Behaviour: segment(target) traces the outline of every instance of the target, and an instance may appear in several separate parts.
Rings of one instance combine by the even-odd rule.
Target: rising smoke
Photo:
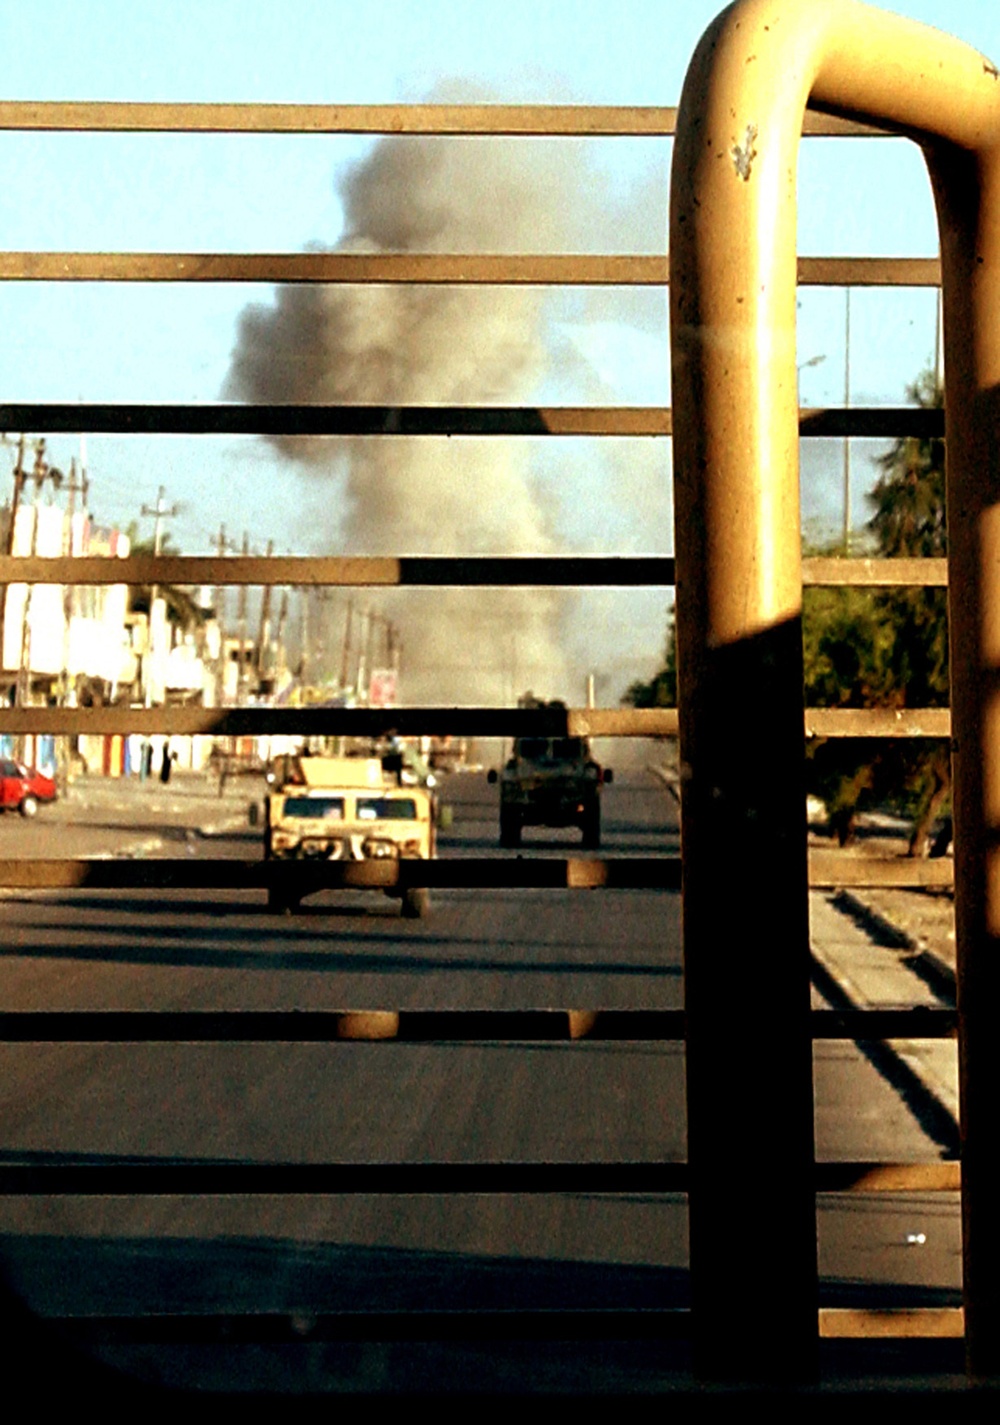
[[[250,306],[241,318],[227,396],[262,403],[520,405],[537,401],[547,362],[547,295],[538,289],[411,286],[288,285],[278,289],[273,306]],[[336,250],[354,252],[532,252],[580,250],[582,232],[601,209],[582,147],[571,141],[494,142],[410,137],[381,140],[341,185],[346,231]],[[334,496],[329,538],[346,553],[547,553],[567,548],[559,533],[558,503],[547,494],[522,439],[390,437],[366,439],[274,438],[284,456],[328,479]],[[469,589],[379,596],[379,607],[401,627],[403,658],[401,696],[408,702],[507,703],[528,687],[545,696],[581,697],[580,677],[566,665],[573,597],[554,591]]]

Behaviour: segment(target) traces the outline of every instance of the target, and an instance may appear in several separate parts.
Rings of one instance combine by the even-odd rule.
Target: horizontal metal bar
[[[33,557],[0,555],[0,583],[67,584],[90,586],[118,584],[231,585],[465,587],[670,587],[674,582],[674,558],[654,556],[442,556],[366,557],[246,556],[216,557],[141,555],[124,558],[94,557]]]
[[[513,407],[256,405],[216,404],[178,405],[174,404],[14,403],[0,404],[0,428],[45,433],[332,436],[349,437],[386,436],[462,436],[665,437],[673,435],[672,409],[665,407]],[[892,438],[909,435],[927,438],[944,436],[943,412],[911,406],[802,409],[799,428],[805,438]]]
[[[0,1195],[25,1196],[164,1195],[298,1195],[524,1193],[684,1193],[687,1189],[687,1163],[672,1162],[491,1162],[261,1163],[225,1160],[135,1159],[45,1155],[42,1162],[25,1153],[25,1161],[0,1163]],[[960,1165],[956,1162],[902,1164],[849,1162],[815,1164],[814,1186],[818,1193],[953,1192],[960,1189]]]
[[[950,710],[946,708],[898,708],[836,709],[808,708],[806,712],[806,733],[811,737],[904,738],[925,738],[948,739],[951,732]]]
[[[667,436],[672,430],[670,410],[660,407],[522,407],[323,405],[154,404],[8,402],[0,405],[0,429],[42,433],[333,436]]]
[[[668,286],[670,260],[666,254],[501,254],[373,253],[318,251],[292,253],[0,251],[0,281],[92,282],[307,283],[575,286]],[[929,287],[940,286],[940,261],[935,258],[803,257],[798,259],[798,282],[802,286]]]
[[[237,1161],[154,1159],[131,1161],[126,1157],[102,1160],[34,1161],[0,1163],[0,1195],[36,1196],[151,1195],[312,1195],[486,1193],[680,1193],[686,1190],[687,1169],[684,1163],[634,1162],[495,1162],[257,1163]]]
[[[352,1010],[332,1011],[0,1011],[0,1043],[150,1043],[161,1042],[208,1043],[250,1042],[321,1043],[364,1040],[397,1044],[587,1041],[602,1042],[676,1042],[683,1039],[683,1011],[616,1010]]]
[[[140,889],[261,890],[272,887],[307,895],[327,889],[347,888],[392,890],[410,887],[444,888],[615,889],[679,890],[681,869],[679,857],[631,857],[609,860],[520,856],[515,858],[488,857],[424,860],[317,861],[313,862],[216,859],[201,861],[186,859],[0,859],[0,887],[31,889]]]
[[[0,281],[301,283],[497,285],[664,286],[668,280],[668,259],[661,255],[373,253],[318,251],[291,253],[212,253],[0,251]]]
[[[675,560],[665,556],[417,556],[391,557],[245,556],[221,557],[146,555],[117,559],[102,557],[49,557],[0,555],[0,583],[107,585],[124,583],[135,586],[156,583],[237,585],[463,587],[669,587],[675,582]],[[947,559],[870,558],[807,558],[801,563],[804,586],[920,587],[948,585]]]
[[[149,709],[116,707],[84,708],[0,708],[0,731],[13,734],[164,733],[179,735],[249,736],[270,733],[305,735],[407,736],[453,734],[475,737],[510,737],[526,735],[617,737],[676,736],[679,719],[675,708],[534,710],[502,708],[411,707],[375,708],[210,708],[194,707]],[[804,733],[808,737],[877,738],[948,738],[951,734],[949,709],[806,709],[804,716]]]
[[[692,1330],[689,1308],[639,1308],[517,1309],[320,1312],[197,1315],[188,1313],[135,1316],[44,1317],[45,1324],[57,1327],[61,1335],[86,1345],[206,1345],[289,1344],[323,1341],[461,1342],[478,1341],[661,1341],[687,1338]],[[964,1333],[963,1308],[896,1308],[878,1309],[819,1308],[819,1334],[822,1339],[961,1339]]]
[[[262,890],[268,887],[304,887],[302,894],[347,887],[382,889],[421,884],[431,888],[644,889],[677,890],[681,880],[681,861],[675,857],[624,858],[609,860],[517,857],[513,859],[482,857],[399,863],[393,861],[297,863],[219,860],[200,862],[176,859],[108,860],[29,858],[0,860],[0,887],[27,889],[212,889]],[[833,851],[809,850],[809,884],[815,888],[877,887],[948,888],[953,882],[952,859],[848,857]]]
[[[940,258],[860,257],[799,257],[797,267],[799,284],[804,286],[909,287],[938,287],[941,282]]]
[[[953,857],[923,858],[900,856],[892,857],[856,856],[840,851],[811,848],[809,852],[809,883],[813,888],[886,887],[944,889],[952,886],[954,878]]]
[[[628,1340],[655,1341],[685,1337],[690,1333],[689,1312],[682,1308],[592,1308],[475,1309],[415,1310],[231,1314],[219,1315],[167,1314],[127,1317],[42,1317],[80,1345],[175,1344],[276,1345],[323,1341],[457,1342],[522,1340],[535,1342]]]
[[[307,736],[460,735],[487,737],[512,737],[532,734],[607,737],[662,737],[678,735],[677,709],[574,709],[556,717],[528,710],[501,708],[208,708],[194,707],[147,709],[115,707],[81,709],[47,708],[0,709],[0,732],[15,734],[49,733],[58,735],[167,733],[173,735],[249,736],[270,733]],[[949,709],[809,709],[805,711],[804,730],[807,737],[878,738],[948,738],[951,734]]]
[[[813,1010],[810,1015],[813,1040],[846,1040],[865,1042],[902,1039],[915,1040],[937,1040],[954,1038],[957,1032],[957,1010],[934,1006],[916,1006],[907,1008],[846,1010]]]
[[[162,732],[177,735],[253,736],[271,732],[305,736],[412,736],[450,734],[472,737],[566,736],[625,737],[656,737],[677,735],[677,710],[668,708],[574,709],[542,708],[538,709],[473,707],[344,708],[313,706],[301,708],[223,708],[177,707],[148,709],[109,706],[88,708],[0,708],[0,734],[52,733],[65,735],[103,733],[126,735]]]
[[[925,1163],[829,1162],[816,1164],[816,1191],[823,1193],[941,1192],[958,1192],[961,1186],[961,1164],[957,1161],[938,1161]]]
[[[390,1044],[430,1044],[520,1042],[683,1042],[684,1011],[618,1010],[353,1010],[223,1011],[0,1011],[0,1043],[327,1043],[365,1040]],[[877,1041],[891,1039],[934,1040],[955,1037],[957,1022],[956,1010],[920,1006],[906,1009],[814,1010],[811,1014],[812,1037],[817,1040]]]
[[[819,1335],[824,1339],[961,1339],[964,1335],[964,1310],[960,1307],[922,1308],[867,1309],[825,1308],[820,1309]]]
[[[802,578],[804,586],[911,587],[947,586],[948,581],[948,562],[946,558],[880,558],[876,559],[811,557],[802,560]]]
[[[114,132],[390,134],[514,136],[667,137],[674,133],[677,110],[674,106],[511,105],[503,104],[392,104],[358,105],[25,101],[0,101],[0,129],[23,130]],[[810,110],[804,117],[803,133],[810,136],[843,137],[894,137],[886,130]]]
[[[660,106],[519,105],[497,104],[374,104],[368,105],[6,101],[0,103],[0,129],[109,132],[384,134],[531,136],[668,136],[674,132],[676,108]],[[816,115],[817,132],[826,133],[831,120]]]
[[[661,1341],[687,1338],[692,1330],[689,1308],[639,1308],[517,1309],[321,1312],[198,1315],[187,1313],[138,1316],[43,1317],[46,1324],[58,1327],[60,1335],[91,1346],[136,1344],[275,1345],[323,1341],[461,1342],[476,1341]],[[877,1309],[819,1308],[819,1334],[822,1339],[961,1339],[964,1333],[963,1308],[896,1308]]]
[[[892,438],[910,436],[925,439],[943,438],[945,433],[945,417],[942,409],[911,406],[891,407],[887,406],[859,407],[805,408],[800,409],[799,430],[803,438]]]

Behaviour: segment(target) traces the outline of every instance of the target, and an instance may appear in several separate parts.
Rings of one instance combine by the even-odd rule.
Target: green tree
[[[879,552],[886,557],[939,557],[947,553],[945,517],[944,440],[907,436],[897,440],[890,451],[879,459],[882,474],[869,496],[875,511],[867,527],[873,532]],[[929,372],[925,372],[907,391],[909,399],[925,409],[940,409],[943,405],[943,392]]]
[[[948,701],[948,651],[946,595],[944,589],[927,588],[877,590],[851,587],[809,587],[803,594],[804,699],[809,706],[850,708],[946,706]],[[829,739],[812,741],[807,756],[807,789],[825,802],[833,831],[843,843],[851,838],[859,810],[886,805],[911,818],[910,855],[926,855],[933,821],[949,809],[950,763],[946,743],[922,739]],[[946,554],[943,440],[903,436],[879,459],[880,475],[868,498],[874,510],[867,526],[869,552],[884,557],[939,557]],[[675,626],[670,612],[663,665],[650,681],[632,683],[621,701],[637,707],[674,706],[677,699]],[[943,394],[927,372],[908,391],[909,398],[924,408],[941,407]]]
[[[157,586],[158,594],[165,600],[167,621],[185,632],[204,624],[206,616],[192,591],[185,587],[169,584]],[[153,556],[155,552],[153,537],[143,538],[139,536],[137,522],[132,521],[126,531],[130,541],[130,554]],[[149,615],[152,592],[152,586],[144,585],[130,588],[129,605],[131,610]],[[167,531],[161,538],[160,554],[165,555],[175,555],[181,553],[172,542],[171,535]]]
[[[806,700],[810,705],[832,707],[944,707],[948,701],[947,599],[944,589],[922,588],[876,591],[818,588],[805,590],[803,623]],[[909,854],[926,854],[934,819],[946,810],[950,789],[949,749],[939,741],[906,739],[883,741],[829,739],[809,747],[809,787],[826,802],[832,828],[843,841],[850,838],[856,813],[867,804],[889,804],[913,818]],[[946,554],[943,440],[901,437],[879,461],[882,474],[868,497],[874,509],[868,524],[874,553],[884,557],[937,557]],[[941,407],[943,394],[927,373],[907,393],[924,408]]]
[[[665,644],[663,667],[647,682],[640,681],[633,682],[622,696],[622,703],[638,708],[673,707],[677,704],[676,636],[673,608],[668,613],[667,633]]]

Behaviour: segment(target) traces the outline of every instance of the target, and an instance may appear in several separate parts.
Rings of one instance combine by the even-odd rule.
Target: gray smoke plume
[[[273,305],[249,307],[242,316],[226,395],[261,403],[520,405],[536,403],[547,361],[547,294],[537,289],[391,285],[279,287]],[[580,250],[594,221],[609,225],[581,145],[568,140],[511,142],[403,137],[381,140],[342,184],[346,231],[336,250],[351,252],[535,252]],[[523,439],[391,437],[345,439],[278,438],[275,443],[288,458],[329,478],[334,504],[329,531],[344,553],[549,553],[568,547],[559,537],[558,503],[546,493]],[[524,690],[578,701],[582,691],[563,654],[571,597],[555,591],[469,589],[379,596],[379,607],[402,626],[402,698],[408,702],[507,703]]]

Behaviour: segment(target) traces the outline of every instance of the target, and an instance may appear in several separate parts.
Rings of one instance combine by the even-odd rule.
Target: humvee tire
[[[290,915],[298,911],[300,903],[300,896],[281,889],[272,887],[267,891],[268,901],[268,910],[275,914]]]
[[[430,911],[430,896],[427,888],[409,888],[403,892],[401,911],[404,918],[424,918]]]
[[[580,824],[582,835],[582,846],[587,849],[599,849],[601,841],[601,821],[600,804],[596,802],[586,808]]]

